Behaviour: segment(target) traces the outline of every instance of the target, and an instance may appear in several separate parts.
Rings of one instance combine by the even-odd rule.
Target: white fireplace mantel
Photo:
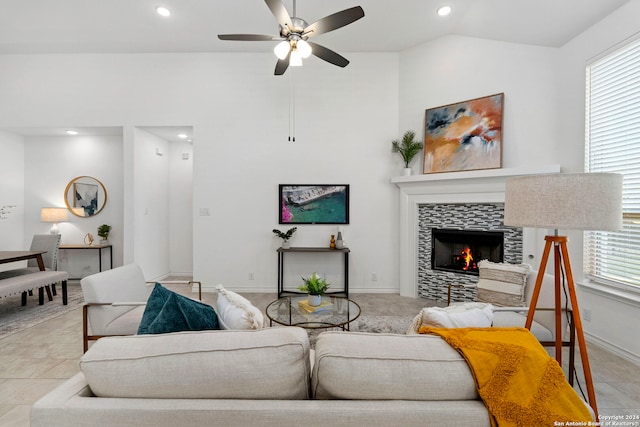
[[[418,205],[438,203],[504,203],[505,181],[510,177],[551,173],[560,173],[560,165],[546,165],[532,167],[510,168],[405,176],[391,178],[391,182],[400,188],[400,280],[399,284],[401,296],[418,297]]]

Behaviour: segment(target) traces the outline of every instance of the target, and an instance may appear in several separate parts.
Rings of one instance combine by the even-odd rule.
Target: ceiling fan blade
[[[311,37],[320,34],[332,31],[347,25],[363,17],[364,17],[364,11],[359,5],[333,14],[325,17],[311,24],[304,29],[303,35]]]
[[[221,34],[217,36],[220,40],[243,41],[264,41],[283,40],[282,37],[276,36],[263,35],[249,34]]]
[[[289,66],[290,58],[290,51],[284,59],[278,59],[275,69],[274,75],[283,75]]]
[[[289,14],[281,0],[265,0],[265,2],[281,27],[284,28],[292,29],[293,25]]]
[[[326,61],[330,63],[341,67],[345,67],[349,64],[349,60],[348,60],[334,51],[316,43],[308,42],[312,49],[312,53],[319,58]]]

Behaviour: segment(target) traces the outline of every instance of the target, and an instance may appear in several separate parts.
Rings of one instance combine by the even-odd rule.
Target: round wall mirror
[[[103,184],[98,180],[89,176],[79,176],[69,182],[65,190],[65,203],[69,211],[73,214],[79,217],[91,217],[100,213],[106,204],[107,198],[107,192]]]

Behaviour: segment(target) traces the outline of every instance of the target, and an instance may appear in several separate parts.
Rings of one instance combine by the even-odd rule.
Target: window
[[[586,155],[585,166],[587,172],[616,172],[624,174],[623,187],[623,230],[616,232],[585,232],[584,263],[586,276],[602,284],[640,292],[640,38],[589,65],[586,71]]]

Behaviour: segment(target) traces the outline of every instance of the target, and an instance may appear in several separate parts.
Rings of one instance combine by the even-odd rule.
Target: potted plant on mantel
[[[301,291],[308,293],[308,301],[309,305],[314,306],[320,306],[322,299],[322,295],[326,293],[327,290],[330,286],[325,279],[320,277],[315,272],[307,278],[303,277],[304,285],[297,288]]]
[[[423,147],[423,143],[414,140],[415,138],[415,132],[410,130],[404,133],[401,143],[397,140],[392,141],[392,152],[400,154],[403,159],[405,166],[403,171],[403,175],[407,176],[411,175],[411,168],[408,166],[413,159]]]
[[[289,239],[291,238],[297,229],[297,227],[292,227],[294,228],[291,228],[285,232],[283,232],[277,229],[273,229],[272,232],[277,235],[277,236],[283,240],[282,247],[282,248],[287,249],[291,248],[290,247]]]

